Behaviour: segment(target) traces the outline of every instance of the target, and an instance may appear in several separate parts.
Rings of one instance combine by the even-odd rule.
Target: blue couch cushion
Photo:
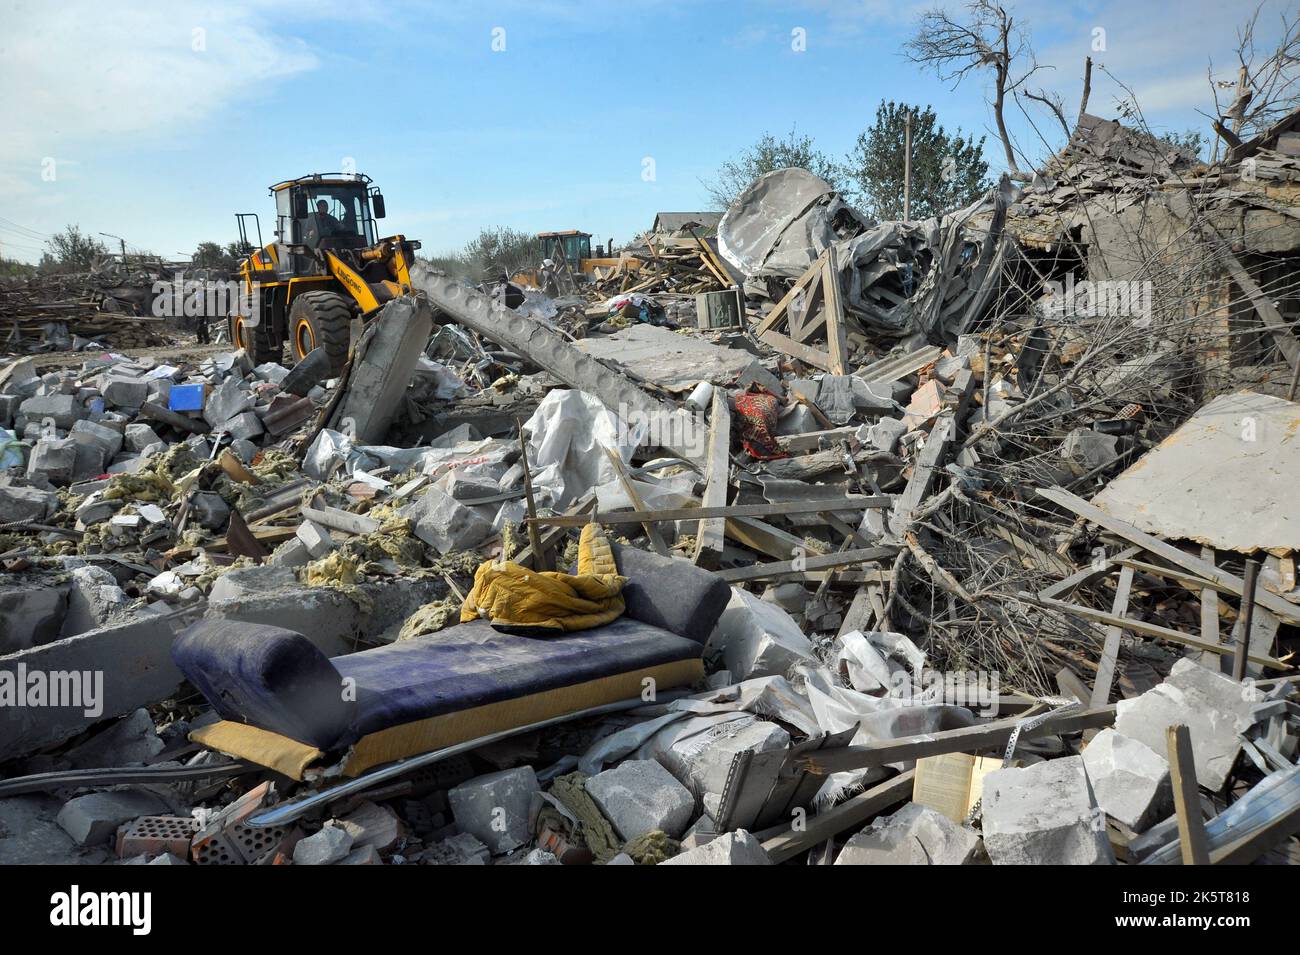
[[[356,705],[346,702],[341,674],[329,660],[302,634],[272,626],[222,619],[204,619],[188,627],[175,640],[170,653],[178,668],[203,695],[223,719],[253,725],[323,749],[329,749],[346,731],[355,714]]]
[[[620,574],[627,578],[623,591],[626,616],[672,632],[704,645],[731,597],[731,586],[714,574],[701,568],[682,558],[668,558],[633,547],[613,543],[612,548]]]
[[[357,699],[355,718],[339,745],[346,745],[371,732],[393,726],[671,662],[699,657],[702,649],[697,642],[625,616],[601,628],[538,638],[500,633],[483,620],[461,624],[436,633],[331,660],[342,677],[355,679]]]

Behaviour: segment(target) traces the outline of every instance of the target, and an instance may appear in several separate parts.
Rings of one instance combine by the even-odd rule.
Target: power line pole
[[[910,194],[911,158],[912,110],[908,108],[905,118],[905,163],[903,209],[903,219],[905,223],[910,220]]]

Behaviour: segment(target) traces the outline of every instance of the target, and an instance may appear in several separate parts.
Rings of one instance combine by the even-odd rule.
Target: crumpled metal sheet
[[[1160,444],[1117,477],[1093,499],[1092,504],[1142,530],[1164,538],[1190,540],[1219,549],[1246,553],[1262,549],[1279,556],[1300,549],[1300,496],[1296,490],[1296,476],[1300,471],[1300,404],[1248,391],[1213,398]]]
[[[802,168],[786,168],[763,175],[742,192],[724,214],[718,228],[718,246],[722,256],[747,276],[773,276],[797,279],[812,265],[827,247],[844,233],[845,220],[854,234],[870,228],[874,223],[846,205],[831,185]],[[839,235],[832,225],[841,223]]]

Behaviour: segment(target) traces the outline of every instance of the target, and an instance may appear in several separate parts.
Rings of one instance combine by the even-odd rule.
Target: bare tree
[[[1210,86],[1214,100],[1214,115],[1209,117],[1218,135],[1231,148],[1267,129],[1279,119],[1300,106],[1300,12],[1285,10],[1280,15],[1280,38],[1272,48],[1261,48],[1256,38],[1262,7],[1262,3],[1238,31],[1236,81],[1215,81],[1212,63],[1209,69]],[[1221,100],[1221,91],[1232,91],[1231,100]]]
[[[1020,175],[1020,170],[1004,117],[1005,102],[1038,68],[1027,38],[1004,7],[993,0],[969,0],[963,21],[938,8],[922,15],[915,34],[903,48],[909,60],[932,70],[941,80],[953,82],[954,87],[974,71],[985,69],[993,71],[994,93],[991,104],[998,133],[1004,147],[1007,164],[1012,175]],[[1021,70],[1019,65],[1027,61],[1029,65]]]

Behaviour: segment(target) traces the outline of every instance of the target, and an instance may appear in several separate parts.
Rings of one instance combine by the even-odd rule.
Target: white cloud
[[[38,179],[40,159],[47,156],[74,156],[97,147],[112,147],[181,136],[219,115],[228,105],[253,98],[275,80],[316,68],[318,59],[303,41],[278,35],[267,27],[268,10],[245,4],[216,9],[193,0],[176,0],[167,3],[109,4],[90,2],[20,3],[7,15],[6,37],[0,50],[0,88],[6,92],[6,135],[0,139],[0,162],[8,180]]]

